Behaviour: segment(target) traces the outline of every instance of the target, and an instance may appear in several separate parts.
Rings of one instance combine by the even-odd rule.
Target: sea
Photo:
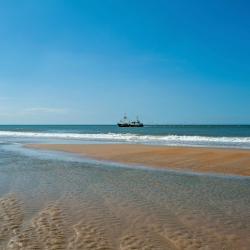
[[[67,249],[71,250],[90,249],[119,249],[123,250],[142,249],[207,249],[244,249],[248,250],[250,245],[250,177],[186,172],[146,168],[142,166],[132,167],[128,165],[97,161],[72,154],[29,149],[22,146],[28,143],[121,143],[162,145],[171,146],[214,147],[250,149],[250,126],[174,125],[149,125],[142,128],[121,128],[111,125],[1,125],[0,130],[0,249],[23,249],[28,250],[41,249]]]
[[[147,125],[141,128],[120,128],[115,125],[2,125],[0,128],[0,140],[4,141],[13,140],[21,141],[25,140],[30,141],[34,140],[35,141],[47,139],[48,141],[63,140],[66,142],[83,143],[120,143],[143,144],[147,144],[171,146],[187,146],[210,147],[241,148],[250,148],[250,125]]]

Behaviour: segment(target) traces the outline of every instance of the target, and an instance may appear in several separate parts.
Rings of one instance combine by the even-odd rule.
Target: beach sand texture
[[[104,195],[98,188],[94,189],[95,196],[90,199],[88,195],[79,197],[69,196],[59,200],[51,201],[32,215],[19,204],[23,203],[13,194],[8,194],[0,199],[1,237],[2,249],[20,249],[24,250],[45,249],[84,249],[90,250],[117,249],[125,250],[144,249],[169,249],[173,250],[182,249],[249,249],[249,227],[232,216],[225,214],[218,208],[207,214],[207,210],[199,211],[189,211],[181,206],[181,201],[176,197],[175,205],[168,204],[171,200],[166,201],[166,205],[150,202],[152,193],[147,196],[140,195],[133,191],[134,186],[130,191],[134,192],[128,197],[109,194]],[[25,213],[29,219],[25,220]],[[121,185],[119,189],[126,188]],[[113,180],[112,185],[116,184]]]
[[[0,249],[20,249],[24,250],[43,249],[50,250],[61,249],[98,250],[105,249],[136,250],[169,249],[173,250],[192,249],[217,250],[224,249],[249,249],[250,241],[250,199],[249,192],[250,184],[248,179],[217,177],[202,175],[192,175],[173,172],[147,170],[131,168],[124,168],[96,163],[69,162],[58,159],[39,159],[27,156],[23,156],[13,153],[1,154],[1,160],[6,163],[0,167]]]
[[[36,145],[27,145],[30,147],[39,149],[56,150],[79,154],[101,160],[105,160],[131,164],[137,164],[147,166],[165,168],[171,168],[181,170],[181,169],[190,170],[198,172],[206,172],[250,176],[250,150],[207,148],[181,147],[170,147],[158,146],[118,144],[80,145],[47,144],[47,145],[38,144]]]

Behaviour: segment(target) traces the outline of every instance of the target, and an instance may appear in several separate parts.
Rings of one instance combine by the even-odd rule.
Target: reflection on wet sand
[[[179,173],[110,167],[87,163],[67,162],[52,160],[39,160],[17,155],[15,166],[10,158],[5,158],[5,165],[0,167],[0,176],[4,176],[0,181],[0,195],[0,249],[103,249],[120,249],[124,250],[143,249],[249,249],[250,241],[250,198],[249,194],[250,182],[249,178],[227,178],[197,175],[186,175]],[[10,183],[8,190],[4,189],[6,182]]]

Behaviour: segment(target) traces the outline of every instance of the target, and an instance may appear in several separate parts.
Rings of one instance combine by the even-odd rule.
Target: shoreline
[[[128,164],[132,166],[135,165],[143,165],[147,167],[166,169],[181,170],[204,173],[226,174],[244,176],[250,176],[250,150],[242,149],[235,149],[191,147],[176,147],[158,146],[135,144],[29,144],[24,146],[33,149],[58,151],[70,153],[73,153],[98,160],[102,160]]]

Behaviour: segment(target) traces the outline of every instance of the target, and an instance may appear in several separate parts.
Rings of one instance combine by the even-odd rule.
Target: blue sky
[[[145,123],[197,124],[210,123],[250,124],[250,19],[249,15],[250,5],[248,1],[213,0],[209,1],[177,1],[115,0],[67,1],[59,0],[27,1],[1,1],[0,17],[0,124],[92,124],[96,123],[107,124],[115,123],[125,112],[132,117],[139,115]]]

